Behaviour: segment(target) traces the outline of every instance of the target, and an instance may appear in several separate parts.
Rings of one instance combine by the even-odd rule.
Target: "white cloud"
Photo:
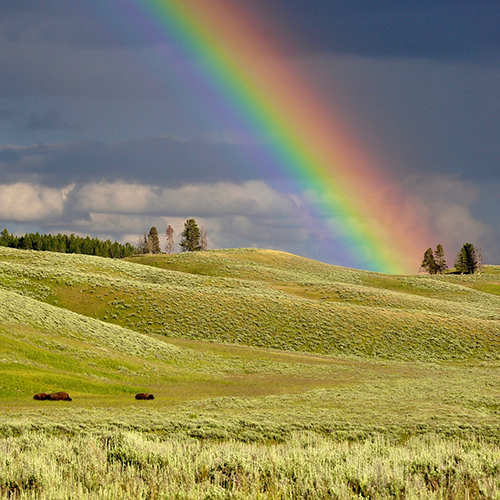
[[[35,221],[41,221],[54,218],[60,216],[63,210],[66,197],[71,187],[66,187],[62,189],[57,189],[45,187],[25,183],[7,184],[0,185],[0,218],[4,220],[20,222]]]
[[[304,203],[298,195],[280,193],[261,181],[250,181],[240,184],[224,183],[188,185],[175,189],[119,182],[113,183],[92,183],[81,186],[71,184],[58,189],[28,183],[0,184],[0,219],[6,224],[36,222],[42,232],[72,232],[136,243],[140,235],[151,227],[157,226],[161,240],[168,225],[172,225],[178,243],[186,218],[194,217],[199,224],[207,229],[210,248],[249,246],[284,248],[292,241],[303,245],[309,237]]]
[[[83,186],[75,195],[75,205],[77,209],[97,213],[136,214],[168,214],[174,216],[182,215],[189,216],[239,215],[252,216],[269,215],[275,217],[291,215],[301,204],[296,196],[280,193],[261,181],[249,181],[242,184],[225,183],[185,185],[177,189],[164,188],[145,185],[139,185],[120,182],[114,183],[94,183]]]
[[[337,238],[342,236],[337,223],[326,214],[320,217],[309,212],[307,206],[321,207],[322,195],[309,190],[301,195],[281,193],[260,180],[241,183],[187,184],[177,189],[121,182],[111,183],[92,183],[81,186],[70,184],[61,188],[52,188],[30,183],[0,184],[0,218],[7,227],[11,224],[36,223],[41,232],[72,232],[136,243],[140,235],[153,226],[157,227],[164,248],[164,233],[169,223],[174,229],[177,244],[187,218],[194,217],[199,224],[207,229],[210,248],[249,247],[273,248],[309,256],[315,244],[338,246],[330,232],[325,233],[324,224],[329,222],[337,228]],[[453,256],[465,242],[482,245],[487,262],[495,258],[488,249],[495,231],[472,214],[474,205],[480,198],[481,192],[477,185],[458,176],[430,175],[421,176],[413,175],[400,185],[396,185],[403,201],[397,212],[389,211],[385,219],[371,221],[373,228],[378,224],[396,228],[397,216],[407,222],[428,227],[435,241],[417,241],[424,248],[443,242],[450,265]],[[417,238],[412,233],[407,238]]]
[[[70,185],[62,189],[50,189],[32,186],[31,190],[39,190],[47,201],[50,193],[58,202],[56,212],[41,208],[39,203],[32,208],[40,223],[45,226],[44,232],[62,232],[93,235],[103,239],[114,239],[135,244],[141,235],[154,225],[158,228],[162,249],[165,245],[164,233],[169,224],[174,228],[176,244],[180,241],[186,218],[194,217],[199,225],[205,227],[208,234],[209,248],[250,247],[272,248],[292,251],[293,245],[298,245],[297,254],[306,246],[313,229],[308,223],[308,213],[304,203],[298,195],[280,193],[261,181],[251,181],[240,184],[225,183],[188,185],[175,189],[121,182],[111,183],[92,183],[81,186]],[[15,184],[7,187],[11,192],[12,206],[17,198]],[[5,220],[23,220],[10,218],[4,210],[0,215]]]

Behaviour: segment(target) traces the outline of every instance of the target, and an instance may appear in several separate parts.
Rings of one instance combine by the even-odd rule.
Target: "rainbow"
[[[314,193],[321,212],[334,234],[340,237],[349,254],[354,255],[357,267],[384,272],[403,274],[416,272],[422,255],[422,247],[429,239],[416,214],[411,211],[391,181],[382,174],[383,170],[377,163],[363,154],[362,149],[345,131],[344,127],[326,108],[318,93],[305,83],[305,79],[287,65],[271,39],[267,37],[251,12],[240,3],[229,0],[128,0],[136,19],[139,12],[142,25],[175,41],[178,50],[184,57],[197,60],[201,79],[219,94],[237,113],[258,137],[265,141],[266,152],[282,170],[293,177],[303,189]]]

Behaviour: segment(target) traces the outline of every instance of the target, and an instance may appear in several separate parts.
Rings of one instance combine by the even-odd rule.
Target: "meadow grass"
[[[295,433],[286,443],[270,445],[232,441],[206,443],[197,439],[177,436],[165,438],[128,431],[73,436],[49,435],[40,432],[0,439],[0,494],[4,498],[76,499],[81,498],[129,499],[196,499],[219,498],[286,499],[417,498],[424,499],[461,498],[483,498],[492,499],[500,497],[500,448],[496,445],[474,441],[445,440],[436,436],[414,437],[401,444],[381,436],[360,442],[341,442],[307,433]]]
[[[279,252],[247,249],[136,257],[126,261],[0,248],[0,498],[499,498],[500,401],[500,266],[487,266],[481,275],[391,276],[335,267]],[[34,392],[70,391],[73,402],[33,401]],[[154,392],[154,401],[135,401],[136,392]]]

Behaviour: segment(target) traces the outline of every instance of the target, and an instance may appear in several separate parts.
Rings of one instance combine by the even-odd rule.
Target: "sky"
[[[337,216],[318,202],[326,194],[290,169],[274,166],[268,137],[261,135],[214,84],[204,80],[204,69],[211,64],[209,56],[185,51],[173,31],[153,28],[145,0],[0,0],[0,226],[19,236],[27,232],[80,234],[134,244],[154,224],[162,237],[170,224],[178,243],[186,219],[193,218],[208,231],[209,248],[257,247],[281,250],[334,264],[370,269],[365,259],[355,259],[352,244],[333,222]],[[381,181],[375,186],[380,198],[396,192],[401,202],[396,211],[413,214],[404,232],[394,226],[395,239],[406,240],[414,229],[416,256],[442,242],[449,266],[464,242],[482,246],[485,263],[500,264],[500,52],[500,3],[488,1],[440,0],[412,2],[393,0],[232,0],[251,14],[253,27],[272,50],[275,63],[296,75],[362,155],[370,159],[370,175]],[[416,274],[420,265],[418,257],[411,262]]]

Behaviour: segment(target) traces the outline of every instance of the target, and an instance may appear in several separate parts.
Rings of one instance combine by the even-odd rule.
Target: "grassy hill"
[[[16,251],[4,248],[0,252],[0,284],[3,289],[82,315],[142,333],[313,353],[416,360],[497,359],[500,354],[500,279],[498,267],[490,267],[480,276],[390,276],[335,267],[279,252],[259,250],[234,250],[137,257],[126,262],[78,255]]]
[[[0,400],[12,407],[34,407],[29,396],[36,392],[64,389],[78,395],[78,405],[126,406],[135,392],[153,391],[164,404],[176,405],[189,401],[206,401],[214,397],[247,397],[307,394],[312,390],[345,389],[353,401],[374,393],[373,381],[382,380],[388,397],[394,382],[427,403],[432,392],[439,400],[441,385],[451,388],[450,375],[454,377],[460,394],[460,384],[477,385],[480,393],[496,377],[496,367],[500,360],[500,267],[487,266],[481,276],[391,276],[331,266],[280,252],[250,249],[135,257],[122,261],[87,256],[14,250],[0,247]],[[496,411],[497,402],[487,399],[492,411]],[[420,378],[416,394],[413,381]],[[317,409],[316,395],[310,404]]]
[[[350,498],[378,490],[376,498],[395,498],[411,491],[432,499],[456,486],[456,498],[471,496],[495,497],[500,491],[500,481],[484,486],[484,478],[495,477],[500,431],[500,266],[487,266],[481,276],[392,276],[331,266],[280,252],[251,249],[136,257],[121,261],[88,256],[14,250],[0,247],[0,438],[0,455],[12,457],[0,462],[0,497],[39,491],[66,498],[56,472],[62,463],[69,464],[67,489],[79,487],[83,498],[104,498],[101,479],[108,475],[121,481],[110,480],[109,498],[142,498],[136,487],[141,483],[145,498],[154,498],[154,484],[174,485],[181,477],[192,482],[177,486],[192,498],[287,498],[303,495],[313,498]],[[33,393],[67,390],[74,399],[70,404],[33,401]],[[331,463],[349,463],[350,471],[340,468],[331,489],[323,489],[332,478]],[[371,441],[354,448],[332,446],[332,441]],[[380,468],[398,464],[398,476],[380,476]],[[155,401],[134,401],[136,392],[154,392]],[[181,465],[188,468],[169,477],[156,477],[160,470],[178,470]],[[198,440],[213,442],[202,461]],[[249,443],[280,444],[281,448],[253,448]],[[467,444],[471,435],[480,440],[476,451]],[[246,461],[246,454],[258,457],[257,465]],[[308,477],[295,474],[306,466]],[[38,460],[40,448],[50,450]],[[20,448],[24,462],[12,450]],[[187,449],[193,460],[184,461]],[[242,495],[227,496],[228,489]],[[70,465],[83,460],[79,469]]]

